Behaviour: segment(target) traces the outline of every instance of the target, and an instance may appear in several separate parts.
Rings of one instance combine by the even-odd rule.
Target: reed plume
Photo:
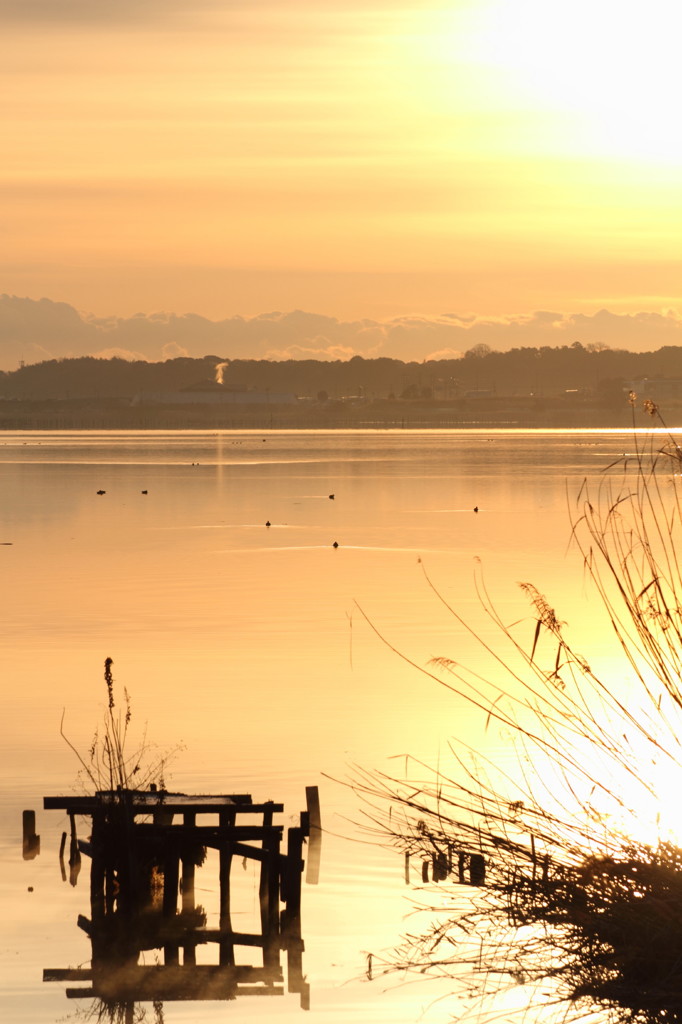
[[[86,756],[82,754],[67,736],[64,730],[65,710],[60,725],[60,734],[80,763],[79,775],[85,788],[95,792],[99,791],[165,789],[165,770],[169,760],[179,751],[180,747],[161,753],[155,750],[147,739],[146,726],[139,740],[131,746],[129,728],[133,715],[129,692],[124,687],[122,707],[117,705],[112,667],[114,659],[107,657],[104,662],[104,678],[107,694],[107,703],[101,728],[97,728]]]
[[[634,452],[611,463],[595,485],[585,481],[571,503],[570,534],[611,638],[610,657],[589,659],[578,649],[549,598],[526,581],[519,585],[530,606],[530,618],[510,626],[498,614],[479,569],[475,588],[498,641],[473,631],[424,570],[427,585],[448,608],[459,628],[476,638],[486,670],[441,655],[417,670],[478,710],[489,732],[500,731],[513,746],[514,757],[485,756],[459,740],[450,745],[451,768],[414,761],[409,779],[360,768],[349,781],[364,801],[364,825],[373,838],[401,851],[408,875],[416,860],[423,887],[414,904],[426,913],[429,926],[413,929],[393,951],[371,955],[372,977],[404,969],[449,978],[458,993],[478,1002],[478,1013],[509,1019],[512,1007],[569,1019],[609,1020],[617,1024],[665,1024],[682,1021],[682,813],[673,821],[682,792],[682,541],[682,449],[650,400],[643,407],[658,429],[633,433]],[[402,659],[411,659],[389,643]]]

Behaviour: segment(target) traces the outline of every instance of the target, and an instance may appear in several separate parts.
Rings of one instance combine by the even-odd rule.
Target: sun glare
[[[512,5],[505,0],[491,0],[480,7],[477,22],[468,35],[469,59],[485,69],[506,104],[521,105],[529,112],[545,110],[567,127],[567,148],[574,144],[577,155],[676,164],[682,162],[682,139],[677,129],[677,101],[682,85],[682,71],[678,51],[682,27],[682,8],[665,0],[623,3],[610,0],[576,0],[570,5],[556,6],[540,0],[520,0]]]
[[[660,736],[660,749],[654,748],[640,736],[634,735],[630,729],[627,734],[628,743],[632,750],[632,764],[637,766],[639,777],[628,782],[626,775],[621,779],[622,795],[627,805],[628,812],[623,821],[623,828],[632,838],[655,846],[659,840],[672,842],[682,847],[682,807],[679,794],[682,790],[682,766],[679,759],[681,753],[671,735]]]

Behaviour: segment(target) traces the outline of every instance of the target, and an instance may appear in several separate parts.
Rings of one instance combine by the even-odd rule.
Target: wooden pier
[[[90,981],[89,987],[67,987],[67,998],[95,997],[110,1002],[130,1004],[138,1000],[232,999],[242,995],[281,995],[284,991],[283,953],[286,957],[286,990],[299,994],[302,1008],[309,1009],[309,986],[304,977],[302,961],[304,946],[301,931],[301,897],[304,845],[308,844],[308,882],[316,882],[319,860],[320,820],[317,787],[306,787],[307,810],[300,813],[300,824],[286,829],[274,820],[284,806],[273,802],[254,803],[249,795],[195,796],[157,791],[100,791],[91,797],[44,797],[44,809],[66,811],[72,823],[72,842],[90,859],[90,917],[79,915],[78,924],[89,936],[92,947],[91,968],[85,970],[45,969],[44,981]],[[258,881],[259,929],[242,932],[233,927],[231,870],[235,862],[241,867],[253,863]],[[217,851],[217,927],[208,927],[206,914],[195,898],[198,878],[204,890],[211,887],[201,875],[208,851]],[[76,815],[92,819],[89,840],[73,840]],[[148,966],[139,960],[146,950],[162,950],[163,962]],[[209,963],[196,963],[198,946],[208,950]]]

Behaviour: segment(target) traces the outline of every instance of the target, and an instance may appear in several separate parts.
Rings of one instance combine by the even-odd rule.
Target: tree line
[[[451,399],[488,392],[499,396],[551,395],[577,389],[596,394],[622,396],[623,385],[634,379],[682,379],[682,347],[668,346],[652,352],[636,353],[594,345],[586,347],[577,342],[562,347],[518,348],[501,353],[479,345],[458,358],[407,362],[386,357],[370,358],[355,356],[348,360],[229,360],[229,356],[207,355],[200,359],[184,357],[158,362],[89,357],[54,359],[0,373],[0,399],[35,400],[126,399],[145,392],[168,393],[184,389],[214,386],[218,378],[228,390],[294,394],[320,401],[357,397],[369,400],[394,399]]]

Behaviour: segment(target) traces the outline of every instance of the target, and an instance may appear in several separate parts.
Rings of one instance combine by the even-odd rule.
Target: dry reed
[[[365,801],[365,826],[373,837],[402,851],[407,865],[418,861],[424,886],[418,906],[428,913],[429,927],[413,929],[393,951],[370,957],[372,976],[408,970],[449,978],[460,995],[478,1000],[478,1010],[508,1020],[513,1005],[536,1016],[608,1020],[622,1024],[659,1024],[682,1021],[682,833],[667,829],[666,816],[677,809],[660,798],[663,781],[682,797],[682,475],[682,450],[650,401],[643,408],[658,429],[633,433],[634,451],[608,466],[596,487],[583,482],[571,511],[571,534],[613,640],[614,659],[601,671],[577,650],[548,599],[527,582],[520,585],[532,609],[531,623],[507,625],[497,612],[479,572],[476,583],[483,609],[497,631],[498,643],[474,632],[425,573],[428,584],[459,625],[476,639],[492,667],[484,673],[443,656],[417,669],[480,711],[491,731],[495,725],[514,742],[514,766],[453,742],[451,770],[420,763],[406,780],[376,771],[357,770],[350,783]]]
[[[133,716],[131,702],[127,689],[123,689],[123,705],[119,707],[116,700],[112,669],[113,659],[107,656],[104,663],[104,678],[107,694],[107,703],[102,727],[96,730],[87,755],[83,755],[64,733],[65,711],[60,724],[60,734],[80,763],[79,779],[84,789],[96,792],[100,791],[165,789],[165,771],[169,761],[181,750],[180,746],[161,752],[155,749],[147,739],[146,726],[140,738],[131,747],[130,725]]]
[[[164,1024],[163,1002],[154,1001],[150,1010],[138,1003],[117,1003],[98,999],[68,1015],[64,1020],[92,1024]]]

